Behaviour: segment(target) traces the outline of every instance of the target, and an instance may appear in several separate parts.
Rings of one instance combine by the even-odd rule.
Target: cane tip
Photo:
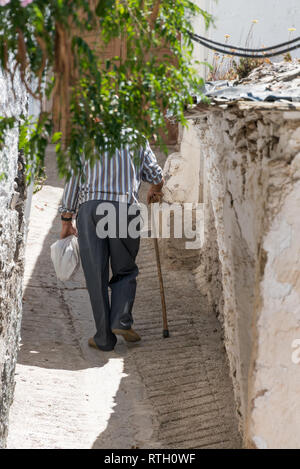
[[[168,329],[164,329],[163,332],[163,336],[164,338],[168,338],[169,336],[169,330]]]

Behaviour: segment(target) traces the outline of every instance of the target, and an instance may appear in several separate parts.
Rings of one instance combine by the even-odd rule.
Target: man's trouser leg
[[[138,269],[135,261],[139,248],[140,241],[139,222],[139,207],[122,202],[108,201],[99,201],[97,209],[97,222],[98,234],[101,238],[108,232],[109,251],[112,273],[112,277],[109,283],[111,290],[111,309],[110,313],[111,323],[111,329],[130,329],[133,322],[132,313],[132,309],[135,297],[136,287],[136,278],[138,274]],[[129,224],[131,224],[132,232],[128,233],[129,229]],[[131,210],[131,214],[127,213]]]
[[[135,261],[139,248],[140,241],[139,224],[139,210],[137,206],[131,206],[126,203],[111,202],[115,209],[116,213],[116,236],[109,235],[109,245],[112,275],[109,285],[111,289],[111,329],[130,329],[133,322],[132,311],[136,290],[136,278],[138,274],[138,268]],[[135,233],[128,233],[128,226],[132,221],[136,229]],[[133,209],[132,214],[129,214],[130,209]]]
[[[97,331],[94,339],[99,348],[106,351],[113,349],[117,341],[116,337],[111,331],[110,312],[108,292],[109,264],[109,242],[108,238],[102,239],[97,236],[96,229],[96,218],[95,214],[99,201],[91,201],[83,203],[80,207],[77,219],[78,238],[82,265],[90,298]]]
[[[136,256],[138,252],[140,239],[124,238],[118,239],[109,239],[111,262],[111,266],[113,275],[109,284],[112,292],[111,297],[111,325],[112,329],[130,329],[133,323],[132,311],[136,290],[136,278],[138,274],[138,268],[135,262]]]

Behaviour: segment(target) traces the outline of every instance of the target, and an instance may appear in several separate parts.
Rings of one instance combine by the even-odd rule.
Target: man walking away
[[[120,148],[111,158],[106,152],[93,166],[86,161],[81,175],[71,177],[65,186],[62,202],[60,209],[62,222],[61,239],[73,234],[78,236],[81,260],[92,307],[96,328],[96,333],[94,337],[89,339],[89,346],[105,351],[113,350],[117,341],[116,335],[122,335],[126,341],[133,342],[139,341],[140,337],[132,328],[133,321],[132,311],[136,290],[136,278],[138,274],[138,268],[135,262],[140,242],[140,236],[131,236],[128,232],[128,226],[133,217],[133,206],[138,203],[138,191],[142,180],[151,184],[147,197],[147,203],[158,201],[162,195],[163,179],[162,168],[158,165],[155,155],[148,144],[138,152],[131,150],[129,146]],[[107,212],[115,214],[116,226],[105,231],[105,235],[99,236],[98,228]],[[126,233],[124,237],[124,227],[118,223],[120,211],[126,214]],[[73,213],[77,213],[76,225],[77,229],[72,226]],[[109,281],[109,260],[111,265],[112,277]],[[108,288],[111,287],[111,301],[109,301]]]

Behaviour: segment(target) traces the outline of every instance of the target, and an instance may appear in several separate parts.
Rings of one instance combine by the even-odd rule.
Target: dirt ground
[[[107,353],[89,349],[87,339],[94,334],[93,318],[82,272],[78,272],[75,279],[64,284],[56,279],[50,256],[50,245],[58,238],[60,226],[57,210],[62,194],[62,182],[57,180],[53,152],[49,149],[46,184],[33,198],[26,254],[26,266],[22,336],[17,368],[15,399],[11,410],[8,448],[106,448],[110,449],[143,448],[241,448],[241,443],[234,411],[233,393],[219,323],[196,288],[192,272],[185,271],[164,272],[167,305],[171,338],[162,339],[161,309],[153,240],[142,240],[138,261],[140,271],[137,296],[134,308],[135,328],[144,338],[139,345],[128,345],[120,338],[114,352]]]

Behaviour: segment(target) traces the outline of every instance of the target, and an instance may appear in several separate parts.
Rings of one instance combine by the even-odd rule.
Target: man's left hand
[[[62,226],[60,235],[60,239],[63,239],[69,236],[73,235],[78,236],[78,234],[77,229],[73,226],[72,221],[67,222],[63,221],[62,222]]]

